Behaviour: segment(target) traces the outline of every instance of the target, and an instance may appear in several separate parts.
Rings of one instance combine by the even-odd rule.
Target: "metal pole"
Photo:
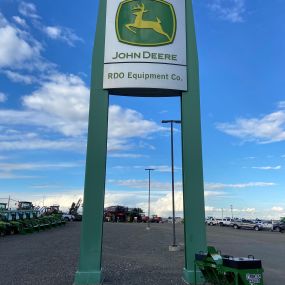
[[[150,170],[148,171],[149,179],[149,192],[148,195],[149,193],[148,198],[148,228],[150,228]]]
[[[180,123],[182,122],[179,120],[162,120],[162,123],[170,123],[171,125],[171,165],[172,183],[172,214],[173,232],[173,242],[172,247],[177,247],[176,242],[176,238],[175,219],[175,194],[174,175],[174,152],[173,133],[173,123],[181,124]]]
[[[172,170],[171,168],[172,174],[172,213],[173,231],[173,246],[176,246],[176,240],[175,223],[175,207],[174,184],[174,160],[173,143],[173,121],[171,121],[171,158]]]
[[[150,184],[151,186],[150,181],[150,172],[154,170],[156,169],[154,169],[149,168],[144,170],[148,171],[148,187],[149,185],[148,190],[149,190],[148,193],[148,215],[147,228],[145,229],[149,230],[150,228],[150,188],[151,188]]]
[[[230,205],[231,211],[231,215],[233,220],[233,207],[234,206]]]
[[[222,221],[223,219],[223,215],[224,217],[223,212],[223,207],[222,210]]]
[[[7,208],[9,211],[10,203],[10,194],[8,198],[8,203]]]

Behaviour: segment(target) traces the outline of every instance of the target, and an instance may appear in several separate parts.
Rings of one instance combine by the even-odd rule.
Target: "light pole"
[[[175,209],[174,190],[174,160],[173,141],[173,125],[174,123],[179,124],[181,124],[181,120],[163,120],[160,122],[165,123],[170,123],[171,125],[171,164],[172,182],[172,214],[173,232],[173,243],[171,249],[171,250],[175,250],[175,248],[177,248],[176,240],[175,225]]]
[[[233,220],[233,205],[230,205],[231,211],[231,215]]]
[[[149,180],[148,178],[149,183],[147,184],[149,184],[148,199],[148,217],[147,228],[145,229],[149,230],[150,228],[150,172],[156,170],[151,168],[147,168],[144,170],[148,171],[148,176]]]

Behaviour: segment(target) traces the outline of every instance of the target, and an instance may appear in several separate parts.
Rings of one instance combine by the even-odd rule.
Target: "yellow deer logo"
[[[134,29],[151,29],[158,33],[167,37],[169,41],[171,40],[170,36],[165,32],[163,30],[160,19],[157,17],[156,16],[156,21],[146,21],[141,18],[143,18],[143,14],[149,11],[150,10],[145,10],[145,7],[143,3],[141,6],[139,5],[133,8],[132,11],[136,11],[132,14],[136,16],[136,17],[133,23],[126,24],[125,27],[129,30],[134,33],[136,33],[136,30]]]

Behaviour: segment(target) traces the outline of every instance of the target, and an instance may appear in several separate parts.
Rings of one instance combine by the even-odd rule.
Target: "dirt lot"
[[[183,251],[177,252],[169,252],[168,247],[171,243],[171,224],[151,224],[151,231],[146,231],[144,224],[118,224],[106,223],[104,227],[103,262],[103,269],[105,276],[104,284],[113,285],[182,285],[181,276],[184,260]],[[61,227],[43,232],[27,235],[7,236],[0,239],[0,285],[71,285],[77,267],[79,251],[80,223],[73,222]],[[265,285],[285,285],[284,263],[285,249],[285,234],[266,232],[258,232],[219,227],[208,227],[208,244],[213,245],[224,253],[239,256],[246,256],[250,254],[262,259],[265,272]],[[177,225],[177,242],[183,244],[183,225]]]

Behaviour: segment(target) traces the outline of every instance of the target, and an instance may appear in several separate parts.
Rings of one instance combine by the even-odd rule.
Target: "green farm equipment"
[[[219,252],[213,247],[208,247],[208,252],[201,252],[195,255],[195,273],[198,266],[203,275],[206,282],[205,284],[222,285],[263,285],[263,271],[262,267],[261,260],[255,258],[251,255],[246,258],[235,257],[227,255],[223,255]],[[195,284],[197,284],[196,277],[195,275]]]
[[[22,233],[31,233],[35,231],[33,219],[31,217],[30,213],[25,211],[18,211],[18,212],[20,219],[20,223],[21,223],[23,228]]]
[[[17,222],[13,222],[10,213],[2,211],[0,214],[0,235],[3,236],[6,234],[10,234],[12,235],[18,232],[19,225]]]
[[[8,223],[4,222],[1,220],[0,221],[0,235],[1,237],[5,235],[7,232]]]
[[[43,214],[39,209],[33,206],[32,202],[19,201],[17,210],[7,210],[7,203],[0,203],[0,236],[3,236],[7,234],[22,233],[33,233],[33,232],[47,229],[61,225],[65,224],[65,220],[62,219],[62,214],[59,210],[59,206],[55,205],[48,208],[49,210]]]
[[[23,231],[23,227],[21,223],[18,221],[19,217],[11,211],[5,211],[7,212],[3,212],[0,214],[2,217],[2,221],[4,221],[7,223],[8,223],[7,229],[8,233],[12,235],[16,233],[20,233]]]

